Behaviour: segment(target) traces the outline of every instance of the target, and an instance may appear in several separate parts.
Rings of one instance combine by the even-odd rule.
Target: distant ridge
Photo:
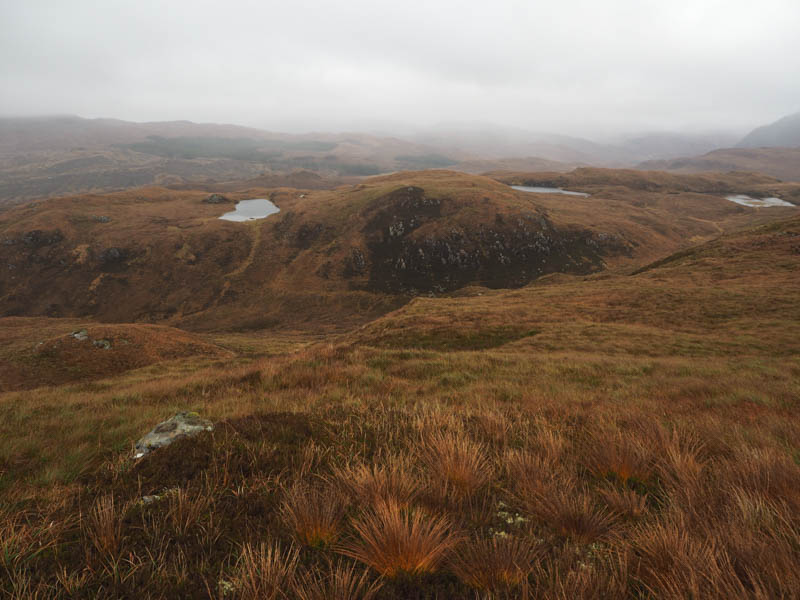
[[[733,171],[762,173],[785,181],[800,181],[800,148],[770,148],[733,148],[716,150],[700,156],[678,158],[669,160],[656,160],[646,161],[637,165],[637,169],[670,171],[684,173],[717,172],[728,172]]]
[[[800,146],[800,111],[799,112],[786,116],[771,124],[759,127],[755,129],[742,139],[737,145],[738,147],[747,148],[780,147],[795,148]]]

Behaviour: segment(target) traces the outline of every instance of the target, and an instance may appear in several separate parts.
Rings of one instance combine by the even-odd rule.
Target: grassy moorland
[[[793,598],[800,587],[800,450],[800,220],[795,218],[720,237],[627,274],[551,275],[514,291],[467,287],[443,298],[419,298],[357,329],[326,336],[300,333],[204,333],[204,342],[221,350],[117,372],[105,378],[0,395],[0,467],[3,497],[0,542],[0,584],[4,594],[25,598],[388,598]],[[178,410],[195,410],[217,422],[215,431],[173,445],[134,462],[129,449],[137,437]]]
[[[782,185],[781,197],[800,199],[800,184],[781,184],[760,175],[688,176],[581,168],[566,176],[565,185],[592,193],[590,198],[521,193],[494,179],[446,171],[404,172],[370,179],[358,185],[329,190],[304,191],[255,187],[228,193],[232,200],[270,197],[282,212],[263,220],[236,224],[218,218],[234,204],[205,204],[208,192],[151,187],[104,195],[84,195],[34,202],[0,213],[0,315],[82,318],[98,321],[159,323],[196,331],[272,330],[276,325],[316,330],[321,324],[340,329],[362,324],[398,307],[418,293],[443,293],[474,284],[498,288],[517,287],[551,273],[583,274],[617,268],[631,269],[719,235],[795,214],[796,208],[749,209],[723,199],[725,192],[775,193],[772,186]]]

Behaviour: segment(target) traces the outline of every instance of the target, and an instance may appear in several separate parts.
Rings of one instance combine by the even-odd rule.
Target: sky
[[[137,121],[176,120],[233,123],[289,132],[354,130],[392,132],[420,130],[446,123],[483,123],[588,137],[640,131],[743,131],[800,110],[800,0],[350,0],[338,2],[306,0],[209,2],[202,0],[0,0],[0,115],[76,114],[86,117],[112,117]]]

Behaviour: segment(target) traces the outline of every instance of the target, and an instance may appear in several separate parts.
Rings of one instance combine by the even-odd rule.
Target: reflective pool
[[[520,191],[534,193],[545,193],[569,195],[573,196],[588,197],[590,196],[590,194],[579,192],[566,190],[552,187],[510,186],[514,189]]]
[[[745,195],[733,195],[725,197],[728,200],[738,204],[750,207],[764,207],[785,206],[794,207],[795,205],[791,203],[775,197],[770,197],[758,199]]]
[[[224,214],[218,218],[225,220],[240,222],[265,218],[280,211],[280,209],[269,200],[265,199],[252,199],[240,201],[236,204],[235,210]]]

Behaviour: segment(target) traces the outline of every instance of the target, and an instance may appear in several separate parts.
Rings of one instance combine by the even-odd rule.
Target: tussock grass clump
[[[104,557],[112,561],[118,560],[123,539],[122,528],[122,517],[112,495],[108,494],[99,498],[95,502],[87,519],[86,534],[97,551]]]
[[[545,526],[560,536],[569,538],[579,543],[587,544],[608,538],[612,532],[612,528],[617,520],[616,516],[607,509],[598,505],[588,490],[568,485],[561,488],[554,487],[543,493],[538,493],[526,499],[528,510]]]
[[[394,502],[402,506],[408,506],[418,495],[420,488],[420,480],[407,456],[399,454],[389,454],[371,464],[351,464],[334,469],[331,479],[336,485],[357,502],[364,505],[370,505],[382,502]]]
[[[785,502],[789,507],[796,511],[800,511],[800,465],[792,461],[790,456],[771,447],[763,448],[749,448],[745,446],[739,449],[732,460],[727,463],[726,479],[746,490],[760,494],[775,501]]]
[[[443,497],[451,496],[457,499],[462,499],[475,493],[490,482],[494,475],[494,469],[485,445],[474,441],[462,434],[436,432],[428,435],[423,441],[419,450],[420,459],[432,477],[431,486],[434,491],[439,491]]]
[[[282,600],[290,597],[288,593],[294,585],[299,556],[299,551],[294,547],[284,550],[275,542],[268,544],[263,542],[256,546],[248,543],[243,546],[237,563],[234,584],[243,600]]]
[[[582,553],[576,553],[573,548],[565,547],[550,560],[538,563],[533,575],[534,583],[531,597],[558,600],[601,600],[632,597],[632,591],[630,583],[629,558],[627,551],[609,552],[590,557]]]
[[[482,415],[475,415],[474,420],[478,433],[490,443],[504,448],[508,443],[510,435],[513,429],[512,421],[505,415],[496,411],[488,411]]]
[[[213,508],[213,503],[211,497],[201,491],[194,494],[184,489],[177,489],[167,495],[168,501],[167,520],[176,534],[180,536],[185,536],[197,526],[204,517],[208,516]]]
[[[694,536],[684,522],[679,519],[663,522],[639,530],[632,535],[631,546],[638,559],[636,577],[648,592],[657,597],[680,598],[699,598],[710,597],[743,598],[748,597],[744,584],[733,569],[728,555],[715,538],[702,539]]]
[[[514,536],[506,535],[496,535],[490,538],[475,538],[457,547],[448,561],[449,568],[464,582],[474,588],[491,592],[508,591],[527,583],[528,577],[533,570],[536,562],[543,552],[541,547]]]
[[[533,497],[546,493],[555,486],[569,486],[574,484],[574,475],[566,471],[554,456],[547,454],[543,455],[526,449],[522,450],[515,449],[506,451],[502,457],[502,463],[508,482],[509,486],[516,496],[524,502]]]
[[[305,573],[299,576],[294,588],[294,592],[298,600],[371,600],[376,597],[382,586],[382,581],[370,579],[368,571],[357,569],[355,565],[347,566],[343,562],[339,562],[334,565],[329,565],[326,570],[318,569],[310,573]]]
[[[529,441],[531,450],[539,454],[545,459],[552,461],[559,461],[564,455],[568,447],[568,441],[553,423],[539,421],[537,430],[535,436]]]
[[[292,531],[299,542],[304,545],[315,547],[327,546],[334,542],[340,533],[346,506],[337,491],[328,487],[323,488],[300,481],[284,489],[284,496],[281,506],[281,514],[285,523]]]
[[[600,497],[612,513],[619,518],[629,520],[637,520],[643,517],[648,511],[648,499],[649,497],[647,493],[641,494],[635,490],[629,489],[621,489],[617,487],[610,486],[598,489],[598,493]]]
[[[611,480],[626,485],[632,480],[642,482],[648,480],[652,474],[649,453],[641,441],[619,431],[612,433],[605,431],[593,433],[585,442],[581,453],[589,470],[594,476]]]
[[[353,521],[352,525],[357,536],[338,547],[341,553],[370,566],[382,575],[389,577],[404,575],[418,575],[435,571],[460,539],[447,518],[430,514],[422,510],[407,510],[393,502],[382,502]]]
[[[670,436],[663,442],[662,455],[659,460],[657,469],[662,485],[675,503],[681,503],[686,510],[694,510],[702,506],[703,495],[708,493],[703,491],[708,482],[705,476],[705,464],[706,460],[703,454],[704,444],[695,435],[687,433],[682,434],[673,430]]]

